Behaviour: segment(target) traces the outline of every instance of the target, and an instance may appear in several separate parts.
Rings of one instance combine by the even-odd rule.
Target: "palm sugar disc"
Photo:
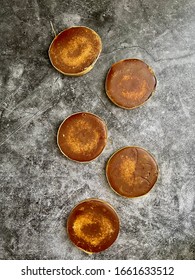
[[[96,32],[89,28],[82,26],[77,26],[66,29],[57,35],[52,42],[49,49],[49,57],[52,64],[58,71],[66,75],[75,76],[79,76],[84,74],[90,71],[93,67],[99,56],[102,49],[102,45],[101,40],[99,36]]]
[[[148,100],[152,93],[155,89],[156,85],[156,79],[153,71],[147,64],[140,60],[136,59],[125,59],[127,60],[122,60],[112,65],[107,75],[106,82],[106,91],[107,95],[113,103],[120,107],[127,109],[131,109],[139,106],[143,104],[147,100]]]
[[[107,129],[104,121],[97,116],[91,113],[85,112],[80,112],[70,116],[62,122],[59,128],[57,138],[57,142],[60,149],[63,154],[70,159],[80,162],[87,162],[92,160],[99,156],[103,150],[106,144],[107,140]]]
[[[87,199],[76,206],[72,211],[69,216],[67,223],[67,230],[70,240],[79,248],[84,251],[88,253],[97,253],[102,251],[108,248],[113,244],[117,237],[119,232],[119,219],[117,214],[113,207],[106,202],[98,199]]]
[[[138,147],[125,147],[113,154],[109,160],[106,167],[106,173],[107,179],[111,188],[117,193],[122,196],[130,198],[137,197],[144,195],[149,192],[157,181],[158,173],[158,167],[156,162],[152,155],[148,153],[145,149]]]

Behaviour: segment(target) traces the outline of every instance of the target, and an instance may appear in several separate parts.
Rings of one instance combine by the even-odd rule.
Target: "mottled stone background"
[[[1,86],[0,101],[0,180],[1,184],[0,203],[0,259],[195,259],[195,122],[195,0],[131,0],[98,0],[94,1],[86,0],[71,1],[63,0],[1,0],[0,17],[0,82]],[[68,239],[65,228],[67,218],[73,206],[81,200],[90,197],[96,197],[106,200],[116,208],[121,220],[121,229],[119,237],[112,247],[102,253],[89,256],[72,245]],[[154,189],[145,197],[134,199],[122,199],[108,187],[105,176],[105,165],[112,152],[125,145],[139,145],[149,150],[157,159],[160,169],[160,177]],[[98,32],[103,41],[103,51],[93,70],[84,76],[75,78],[63,76],[52,67],[48,58],[48,48],[53,38],[50,22],[52,21],[57,33],[72,25],[85,25]],[[84,165],[69,161],[61,154],[56,144],[56,135],[59,125],[65,117],[72,113],[85,110],[97,114],[106,121],[109,133],[108,143],[102,155],[95,161]],[[104,89],[105,76],[112,63],[128,57],[141,58],[154,69],[158,80],[157,90],[152,98],[142,107],[129,111],[118,108],[107,99]]]

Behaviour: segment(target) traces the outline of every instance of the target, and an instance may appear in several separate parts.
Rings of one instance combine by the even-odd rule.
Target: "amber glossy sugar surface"
[[[109,183],[112,189],[120,195],[131,198],[141,196],[149,192],[157,181],[158,173],[158,167],[156,162],[152,155],[145,150],[139,147],[125,147],[114,154],[109,160],[107,164],[106,171],[106,175]]]
[[[107,75],[106,82],[106,92],[111,101],[120,107],[127,109],[135,108],[143,104],[147,100],[148,100],[152,93],[155,89],[156,85],[156,79],[154,73],[150,67],[144,62],[140,60],[136,59],[125,59],[127,60],[122,60],[112,65]]]
[[[119,219],[117,214],[115,210],[107,203],[103,201],[96,199],[90,199],[82,202],[73,209],[68,219],[67,224],[67,229],[70,240],[79,248],[89,253],[97,253],[102,251],[108,248],[113,244],[117,237],[119,232]]]
[[[101,51],[102,47],[101,40],[97,33],[90,28],[78,26],[79,27],[73,27],[66,29],[57,35],[54,39],[50,46],[49,51],[49,56],[52,64],[56,69],[65,74],[70,75],[78,75],[84,73],[90,67],[94,64],[98,57]]]
[[[66,119],[59,127],[57,139],[59,148],[64,155],[73,160],[81,162],[85,162],[90,161],[94,159],[101,154],[106,144],[107,140],[107,129],[105,124],[103,120],[102,120],[97,116],[93,114],[86,112],[81,112],[72,115]]]

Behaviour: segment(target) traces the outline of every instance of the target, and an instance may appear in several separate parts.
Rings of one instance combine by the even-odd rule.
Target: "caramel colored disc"
[[[73,209],[68,219],[67,224],[67,229],[70,240],[79,248],[84,251],[88,253],[97,253],[102,251],[106,249],[112,245],[116,239],[118,235],[119,231],[119,219],[117,214],[113,207],[106,202],[98,199],[89,199],[82,202]]]
[[[148,100],[152,93],[155,89],[156,85],[156,79],[154,73],[148,65],[142,61],[137,59],[125,59],[127,60],[122,60],[112,65],[107,75],[106,82],[106,91],[107,95],[113,103],[120,107],[127,109],[131,109],[139,106],[143,104],[147,100]]]
[[[62,122],[59,128],[57,138],[58,145],[62,153],[70,159],[81,162],[87,162],[92,160],[99,156],[103,150],[106,144],[107,140],[107,129],[105,123],[97,116],[91,113],[85,112],[80,112],[70,116]]]
[[[77,26],[66,29],[57,35],[52,42],[49,49],[49,57],[52,64],[57,70],[66,75],[75,76],[79,76],[84,74],[90,71],[93,67],[99,56],[102,49],[102,45],[101,40],[99,36],[96,32],[89,28],[82,26]]]
[[[142,148],[138,147],[125,147],[113,154],[107,163],[106,172],[107,179],[112,189],[118,193],[119,195],[131,198],[141,196],[149,192],[152,188],[157,180],[158,174],[158,167],[156,162],[152,155]]]

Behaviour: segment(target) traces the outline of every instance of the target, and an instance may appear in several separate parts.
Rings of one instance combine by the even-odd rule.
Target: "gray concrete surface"
[[[1,0],[0,19],[0,44],[1,48],[0,61],[0,182],[0,259],[195,259],[195,159],[194,155],[195,129],[195,101],[194,97],[195,81],[195,0],[171,0],[163,1],[147,0],[79,1],[54,0],[11,1]],[[121,218],[121,230],[117,241],[107,251],[90,256],[79,250],[70,243],[65,230],[66,220],[73,206],[82,199],[96,197],[106,200],[114,206]],[[105,165],[112,152],[125,145],[137,145],[148,149],[157,159],[160,169],[160,178],[152,191],[145,197],[135,199],[124,199],[118,196],[108,186],[105,176]],[[51,66],[47,51],[53,37],[50,25],[51,20],[57,32],[73,25],[85,25],[95,30],[102,38],[103,50],[99,59],[93,70],[84,76],[76,78],[66,77],[59,73]],[[97,114],[106,121],[109,133],[108,143],[103,154],[93,162],[83,165],[68,160],[62,156],[56,144],[56,133],[61,121],[71,113],[85,110]],[[121,109],[112,104],[106,96],[104,89],[105,76],[111,64],[121,59],[134,57],[142,59],[154,69],[158,82],[155,94],[145,105],[137,109],[129,111]]]

